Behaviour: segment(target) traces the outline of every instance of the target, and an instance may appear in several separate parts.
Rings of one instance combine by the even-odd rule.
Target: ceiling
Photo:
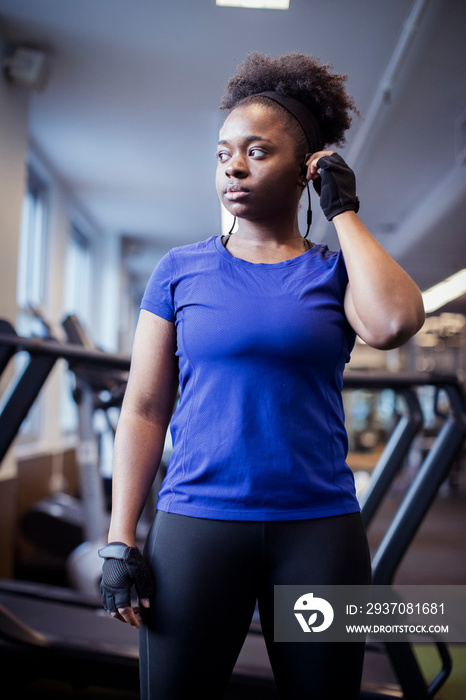
[[[217,108],[226,82],[247,53],[254,50],[274,55],[296,51],[313,54],[349,76],[347,86],[364,118],[355,120],[342,153],[357,173],[361,218],[387,250],[404,266],[423,290],[466,265],[466,3],[462,0],[291,0],[289,11],[239,9],[216,6],[212,0],[0,0],[0,34],[7,42],[38,46],[48,51],[50,74],[45,90],[30,97],[30,131],[32,144],[58,175],[97,230],[122,237],[126,265],[141,290],[156,261],[171,247],[207,238],[220,231],[220,209],[214,185],[215,148],[222,115]],[[318,212],[315,199],[312,240],[338,247],[333,228]],[[466,312],[466,296],[446,310]]]

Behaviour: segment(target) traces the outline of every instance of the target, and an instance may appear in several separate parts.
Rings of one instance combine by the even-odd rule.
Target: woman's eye
[[[264,155],[264,151],[262,149],[256,148],[254,148],[250,150],[250,156],[254,157],[254,158],[263,156]]]
[[[216,155],[217,160],[220,162],[224,162],[229,158],[228,153],[224,152],[217,152]]]

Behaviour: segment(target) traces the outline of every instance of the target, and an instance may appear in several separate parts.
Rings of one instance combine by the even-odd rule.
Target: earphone
[[[300,176],[304,177],[307,175],[307,171],[308,167],[307,162],[311,156],[312,155],[311,153],[307,153],[304,158],[303,164],[302,164],[300,172]]]
[[[309,233],[310,227],[312,223],[312,217],[311,200],[309,186],[309,182],[307,179],[307,168],[308,170],[307,161],[311,157],[312,153],[306,153],[303,164],[301,167],[300,176],[305,178],[305,180],[302,184],[307,190],[308,199],[307,222],[307,228],[306,233],[304,236],[305,240]]]

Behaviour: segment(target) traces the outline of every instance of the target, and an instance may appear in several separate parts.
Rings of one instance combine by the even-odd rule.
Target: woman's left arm
[[[345,295],[344,306],[347,319],[359,337],[372,347],[385,350],[398,347],[408,341],[423,325],[425,317],[422,296],[418,287],[411,278],[384,249],[371,234],[354,211],[346,211],[335,216],[333,220],[339,239],[347,270],[349,281]]]
[[[358,217],[359,202],[356,196],[356,184],[354,174],[342,158],[332,151],[321,151],[312,155],[307,162],[308,168],[307,176],[319,194],[323,211],[329,221],[333,221],[337,232],[345,261],[349,280],[345,296],[344,306],[347,319],[359,337],[372,347],[383,349],[390,349],[402,345],[418,331],[424,323],[425,315],[422,296],[418,287],[410,277],[381,246]]]

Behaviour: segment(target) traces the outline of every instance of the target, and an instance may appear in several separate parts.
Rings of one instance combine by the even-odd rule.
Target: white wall
[[[8,84],[0,72],[0,317],[8,320],[14,324],[16,315],[16,295],[19,239],[22,202],[26,178],[25,160],[27,147],[28,97],[26,93]],[[0,467],[0,530],[2,534],[0,541],[0,577],[10,577],[13,572],[14,550],[14,536],[16,517],[15,504],[17,487],[16,474],[17,470],[14,450],[10,449]],[[3,392],[12,375],[11,362],[0,383],[0,396]],[[0,54],[3,55],[4,46],[0,38]]]
[[[7,84],[4,78],[0,74],[0,241],[1,245],[0,262],[0,316],[14,322],[16,313],[16,294],[18,247],[22,200],[25,185],[26,173],[25,165],[27,145],[27,94]]]
[[[26,164],[28,117],[28,93],[9,84],[0,72],[0,317],[9,321],[14,325],[16,316],[16,295],[19,241],[22,202],[26,179]],[[10,449],[10,453],[4,461],[0,473],[0,479],[6,478],[15,471],[14,459]],[[9,367],[0,385],[0,395],[3,391],[12,374]],[[3,55],[4,48],[0,39],[0,51]]]
[[[0,262],[0,316],[14,322],[16,314],[16,294],[18,247],[22,200],[25,185],[26,173],[25,166],[27,147],[28,96],[26,92],[8,84],[0,72],[0,241],[1,245]],[[0,39],[0,51],[4,50]]]

